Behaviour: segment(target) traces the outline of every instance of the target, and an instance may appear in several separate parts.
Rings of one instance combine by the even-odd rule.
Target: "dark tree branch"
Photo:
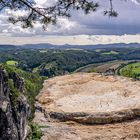
[[[0,11],[1,11],[6,8],[8,8],[12,10],[24,10],[28,11],[28,15],[27,15],[16,17],[13,16],[9,18],[10,19],[8,20],[14,24],[18,22],[20,22],[22,23],[22,27],[26,28],[29,27],[33,27],[33,24],[38,21],[39,22],[42,24],[44,29],[46,28],[48,24],[55,24],[57,20],[58,17],[70,17],[70,11],[71,9],[76,10],[82,10],[86,13],[84,14],[88,14],[91,12],[95,12],[99,6],[100,5],[96,2],[89,0],[58,0],[54,6],[47,7],[43,7],[45,8],[35,6],[35,5],[34,1],[26,0],[0,0]],[[112,17],[112,16],[116,17],[118,15],[114,10],[112,0],[109,0],[110,4],[110,10],[108,10],[104,11],[104,14]]]
[[[113,0],[109,0],[110,4],[110,10],[108,10],[104,11],[104,15],[108,15],[110,17],[117,17],[118,15],[118,13],[114,10],[113,5]]]

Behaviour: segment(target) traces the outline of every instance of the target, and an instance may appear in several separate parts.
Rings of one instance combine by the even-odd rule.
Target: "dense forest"
[[[12,65],[12,61],[15,62],[16,67],[21,69],[27,71],[35,73],[39,73],[40,75],[50,77],[58,75],[63,75],[63,74],[72,72],[78,68],[87,65],[87,64],[98,63],[106,62],[116,60],[140,60],[140,49],[139,47],[127,48],[123,47],[117,48],[110,48],[88,49],[71,49],[34,49],[30,48],[30,49],[23,48],[12,46],[0,46],[0,62],[3,63],[8,63]]]

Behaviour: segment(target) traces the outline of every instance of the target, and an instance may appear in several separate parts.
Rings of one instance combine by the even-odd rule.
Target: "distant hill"
[[[18,47],[14,45],[0,45],[0,51],[4,50],[7,49],[5,50],[17,49]]]
[[[108,44],[102,45],[104,44],[94,45],[68,45],[70,44],[61,45],[45,44],[27,44],[20,47],[24,48],[37,49],[75,49],[73,48],[78,49],[92,49],[107,48],[123,48],[136,47],[140,47],[140,44],[136,43],[124,44],[126,43],[119,43],[117,44]]]
[[[125,44],[125,43],[110,44],[106,44],[90,45],[71,45],[67,44],[63,45],[56,45],[45,43],[47,44],[27,44],[19,46],[13,45],[0,45],[0,50],[6,49],[10,50],[8,49],[18,49],[22,48],[27,49],[86,49],[90,50],[94,49],[109,48],[132,48],[130,47],[139,48],[140,46],[140,44],[136,43]]]

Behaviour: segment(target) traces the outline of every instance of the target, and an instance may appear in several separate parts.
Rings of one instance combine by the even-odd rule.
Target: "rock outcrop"
[[[10,74],[9,73],[9,78],[12,79],[13,79],[14,85],[20,92],[24,92],[24,82],[23,78],[19,77],[20,76],[16,73],[14,72]]]
[[[25,97],[22,93],[24,88],[24,83],[22,78],[21,78],[15,73],[10,77],[13,81],[15,87],[19,92],[19,94],[16,100],[16,105],[14,104],[12,100],[13,98],[13,93],[12,93],[8,84],[8,79],[9,77],[5,70],[1,67],[0,68],[0,140],[23,140],[26,138],[28,131],[28,126],[27,124],[28,116],[30,112],[29,106]]]
[[[107,124],[127,121],[130,120],[135,119],[140,116],[140,93],[139,95],[140,87],[140,83],[137,81],[132,81],[131,79],[115,76],[106,76],[98,74],[92,73],[78,73],[76,74],[61,76],[46,80],[44,87],[40,93],[37,97],[38,101],[45,110],[45,115],[47,119],[56,119],[62,121],[72,121],[84,124]]]
[[[140,117],[140,109],[128,109],[130,110],[125,110],[117,112],[103,113],[95,113],[93,114],[81,112],[80,113],[76,112],[78,113],[68,113],[62,112],[64,113],[56,112],[47,112],[46,110],[45,115],[48,121],[50,118],[54,119],[58,119],[60,121],[64,122],[68,121],[72,121],[83,124],[88,124],[92,125],[99,124],[110,124],[115,123],[126,122],[130,120],[136,119]]]

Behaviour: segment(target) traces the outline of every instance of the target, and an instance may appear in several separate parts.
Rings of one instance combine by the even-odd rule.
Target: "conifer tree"
[[[82,10],[86,13],[84,14],[88,14],[92,12],[96,12],[97,11],[100,4],[97,0],[57,0],[57,1],[53,6],[43,7],[38,7],[34,0],[0,0],[0,12],[8,8],[8,9],[16,11],[21,10],[25,10],[27,14],[26,14],[22,16],[14,17],[16,16],[10,16],[8,20],[14,24],[18,22],[20,22],[23,28],[33,27],[33,26],[35,22],[39,22],[41,23],[43,28],[45,29],[48,25],[49,24],[54,24],[56,23],[58,18],[61,17],[69,17],[71,16],[70,13],[71,10]],[[114,10],[113,5],[113,0],[106,1],[110,3],[110,7],[106,10],[104,11],[104,15],[107,15],[113,17],[115,17],[119,14]]]

